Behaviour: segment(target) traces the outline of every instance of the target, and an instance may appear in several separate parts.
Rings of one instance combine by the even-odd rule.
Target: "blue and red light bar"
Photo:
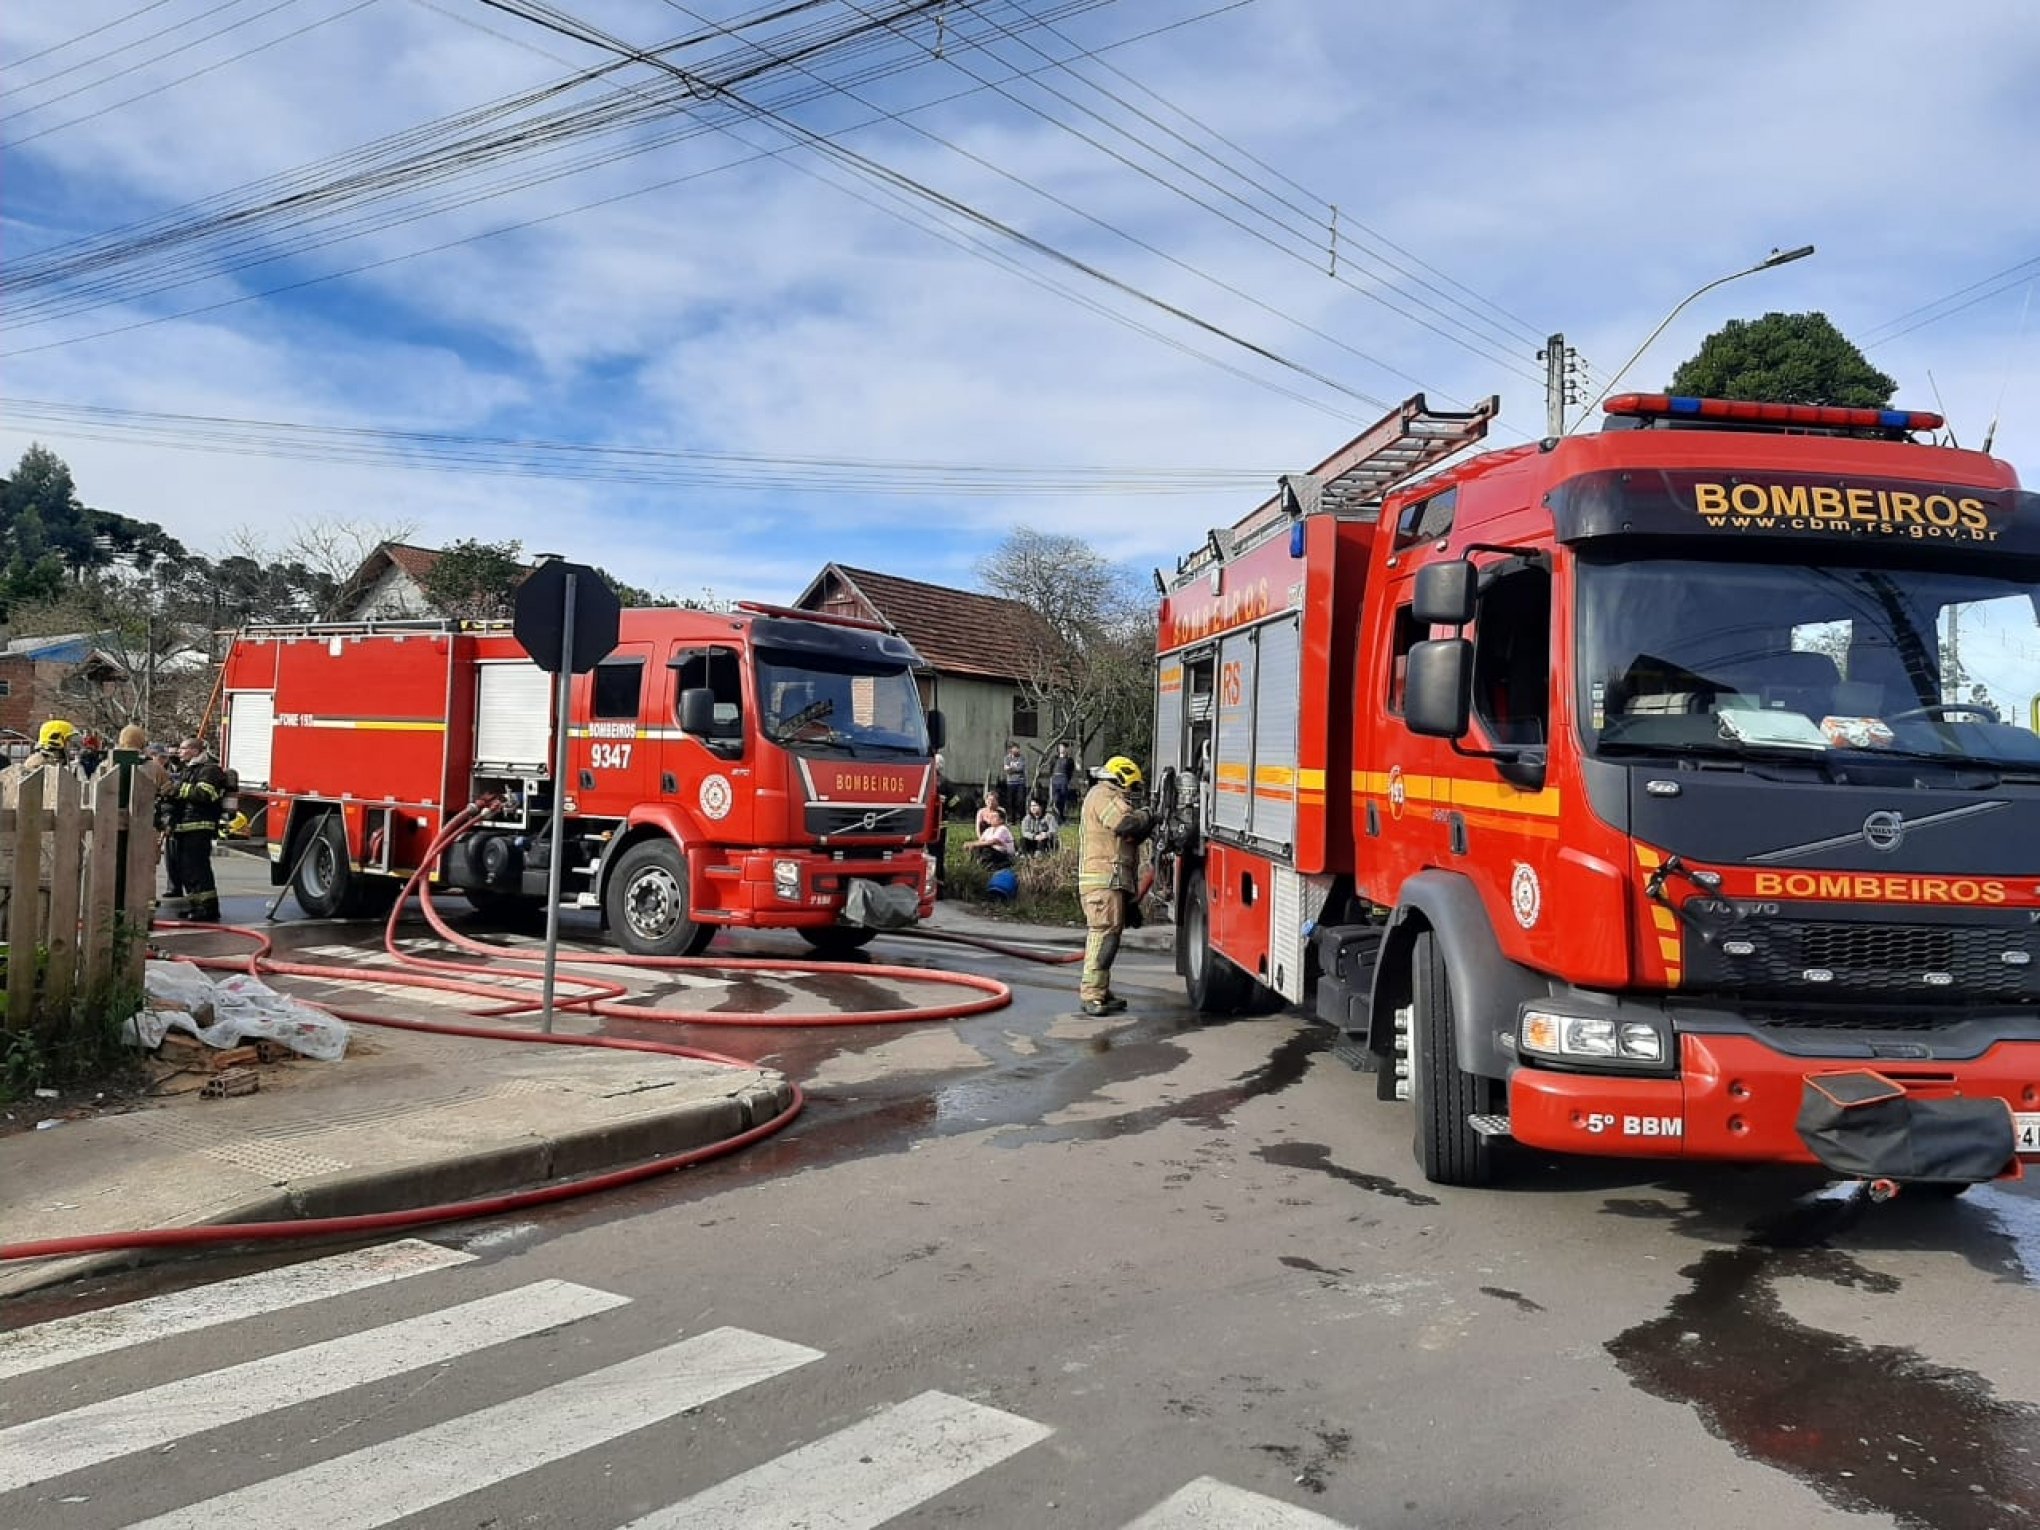
[[[1898,431],[1929,431],[1941,428],[1945,419],[1934,412],[1728,400],[1637,393],[1614,396],[1606,401],[1603,411],[1608,415],[1730,421],[1742,423]]]

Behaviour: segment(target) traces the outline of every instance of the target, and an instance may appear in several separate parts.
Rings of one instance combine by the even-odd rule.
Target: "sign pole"
[[[566,802],[568,791],[568,744],[571,686],[573,682],[573,646],[577,577],[570,569],[565,575],[563,617],[553,753],[554,799],[551,826],[543,981],[542,1031],[549,1034],[553,1028],[559,911],[562,888]]]

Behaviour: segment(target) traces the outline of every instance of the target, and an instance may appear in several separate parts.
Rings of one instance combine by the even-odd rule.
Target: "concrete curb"
[[[350,1170],[302,1179],[189,1225],[229,1225],[246,1222],[305,1220],[412,1210],[424,1206],[477,1199],[581,1179],[711,1145],[774,1119],[793,1103],[793,1085],[783,1080],[724,1099],[692,1102],[658,1114],[469,1151],[389,1169]],[[17,1295],[83,1276],[189,1255],[190,1249],[126,1249],[0,1267],[0,1297]]]

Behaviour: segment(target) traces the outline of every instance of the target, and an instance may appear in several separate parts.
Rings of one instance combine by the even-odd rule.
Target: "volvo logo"
[[[1863,822],[1862,837],[1871,849],[1881,852],[1895,851],[1904,840],[1906,824],[1901,813],[1895,811],[1881,810],[1870,814]]]
[[[862,824],[863,828],[868,831],[875,829],[881,816],[878,812],[873,811],[864,813]]]

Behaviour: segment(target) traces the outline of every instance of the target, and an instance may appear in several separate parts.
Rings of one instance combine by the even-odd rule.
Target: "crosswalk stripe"
[[[1052,1434],[1052,1429],[1030,1420],[932,1390],[631,1523],[625,1530],[870,1530]]]
[[[130,1526],[130,1530],[210,1530],[221,1525],[289,1525],[295,1530],[371,1530],[607,1442],[821,1358],[823,1352],[727,1326],[454,1420]]]
[[[1198,1477],[1127,1526],[1124,1530],[1348,1530],[1339,1522],[1282,1501],[1228,1485],[1209,1477]]]
[[[276,1410],[417,1369],[627,1304],[628,1298],[563,1281],[546,1280],[453,1307],[183,1379],[0,1430],[0,1493]]]
[[[0,1334],[0,1380],[172,1335],[196,1331],[469,1262],[476,1256],[413,1238],[373,1248],[353,1251],[64,1318]]]

